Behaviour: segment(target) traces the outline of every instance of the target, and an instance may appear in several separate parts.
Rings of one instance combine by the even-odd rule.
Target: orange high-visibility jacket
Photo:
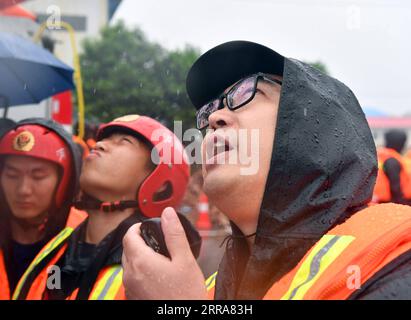
[[[328,299],[337,300],[347,299],[368,280],[385,266],[401,255],[411,250],[411,207],[402,205],[388,203],[372,206],[358,212],[343,223],[332,229],[319,240],[306,254],[296,267],[274,284],[266,294],[263,299],[304,300],[324,300]],[[216,274],[213,274],[206,282],[206,286],[209,293],[209,298],[213,298]]]
[[[90,294],[88,300],[126,300],[124,288],[122,282],[122,277],[123,271],[121,265],[112,265],[104,268],[100,271],[96,281]],[[24,297],[20,296],[20,291],[23,285],[25,285],[24,281],[19,284],[20,286],[13,296],[13,300],[23,299],[28,300],[42,300],[46,291],[47,282],[49,274],[47,270],[51,266],[55,265],[59,259],[63,256],[67,248],[67,243],[65,243],[57,252],[31,283],[26,296]],[[72,233],[62,233],[54,239],[54,241],[49,243],[41,254],[48,250],[52,251],[58,244],[67,239]],[[77,289],[65,300],[75,300],[79,291]]]
[[[408,199],[411,198],[411,178],[408,170],[407,170],[405,162],[402,156],[398,152],[393,149],[387,148],[381,148],[377,150],[378,160],[378,173],[376,183],[374,188],[373,197],[373,202],[379,203],[384,202],[389,202],[392,198],[390,188],[390,183],[388,178],[384,172],[383,167],[385,161],[391,158],[395,159],[400,163],[401,167],[400,179],[401,187],[404,197]]]
[[[50,267],[56,264],[66,251],[68,245],[67,240],[75,229],[66,228],[50,241],[39,253],[18,284],[13,296],[13,300],[39,300],[46,299],[44,295],[47,289],[46,287],[49,275],[48,271]],[[122,281],[123,270],[121,265],[116,264],[105,267],[100,271],[91,291],[88,300],[126,300],[125,293]],[[29,284],[25,282],[30,274],[49,254],[53,256]],[[79,291],[77,289],[65,300],[75,300]],[[28,292],[23,296],[21,293],[23,287],[30,286],[24,291]]]
[[[100,271],[97,279],[89,296],[88,300],[126,300],[125,292],[124,287],[122,281],[123,270],[121,265],[113,265],[106,267]],[[65,300],[76,300],[77,295],[79,289],[77,289]]]
[[[16,288],[13,294],[11,294],[8,281],[8,278],[4,261],[4,258],[2,250],[0,250],[0,300],[9,300],[18,293],[20,284],[25,277],[27,277],[28,272],[27,271],[30,270],[34,262],[43,254],[47,255],[47,252],[43,249],[54,240],[52,239],[37,255],[26,271],[23,275],[16,287]],[[87,213],[83,211],[80,211],[72,207],[69,214],[66,225],[62,232],[66,229],[65,233],[69,230],[73,230],[80,224],[84,221],[87,216]],[[57,235],[54,239],[58,237]]]

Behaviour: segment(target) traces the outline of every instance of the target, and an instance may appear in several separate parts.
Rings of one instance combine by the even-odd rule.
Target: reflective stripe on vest
[[[285,275],[273,285],[263,299],[347,299],[380,270],[399,256],[411,250],[411,208],[408,206],[392,204],[381,204],[363,209],[352,216],[345,222],[335,227],[309,250],[304,257],[295,268]]]
[[[298,300],[303,298],[305,293],[308,291],[325,270],[348,246],[355,238],[352,236],[342,236],[325,234],[314,247],[308,257],[304,261],[294,277],[292,282],[287,292],[281,299],[284,300]],[[205,283],[207,291],[208,292],[214,289],[217,272],[216,272],[208,278]]]
[[[320,240],[314,247],[308,257],[304,261],[294,277],[290,287],[287,292],[281,299],[284,300],[298,300],[302,299],[307,291],[313,286],[316,281],[326,269],[348,246],[355,238],[351,236],[339,236],[326,234]]]
[[[13,295],[12,299],[14,300],[18,299],[23,286],[26,280],[29,275],[40,262],[46,257],[56,248],[71,235],[74,229],[70,227],[66,227],[43,248],[29,266],[18,283]]]
[[[53,257],[46,268],[35,278],[31,284],[25,299],[41,299],[42,293],[40,289],[46,286],[45,280],[48,278],[41,273],[46,273],[49,266],[55,263],[65,251],[65,244],[55,253],[55,248],[60,246],[72,233],[76,227],[82,223],[87,217],[87,213],[83,211],[78,210],[73,207],[70,210],[66,223],[66,227],[43,247],[31,263],[19,281],[13,294],[12,299],[15,300],[19,298],[22,289],[29,275],[36,267],[40,263],[52,253]]]
[[[122,281],[123,271],[121,265],[115,265],[108,268],[100,278],[97,282],[91,294],[90,295],[89,300],[114,300],[118,292],[122,285]]]
[[[206,290],[208,291],[212,290],[215,286],[215,283],[217,275],[218,272],[213,273],[209,278],[205,281]]]
[[[291,270],[275,283],[274,283],[263,299],[347,299],[369,279],[385,266],[404,253],[411,251],[411,207],[389,203],[371,206],[356,213],[343,223],[332,229],[325,235],[308,251],[295,268]],[[205,282],[209,295],[213,292],[215,282],[214,274]],[[358,281],[359,287],[352,286],[353,275],[359,276]],[[354,267],[361,274],[352,274],[349,267]]]

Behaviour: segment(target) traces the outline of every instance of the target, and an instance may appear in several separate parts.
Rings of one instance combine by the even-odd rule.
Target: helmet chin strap
[[[117,211],[123,211],[130,208],[138,208],[139,204],[137,200],[125,200],[109,202],[104,202],[97,199],[88,195],[84,195],[79,201],[75,201],[73,205],[76,209],[83,210],[98,210],[107,213]]]

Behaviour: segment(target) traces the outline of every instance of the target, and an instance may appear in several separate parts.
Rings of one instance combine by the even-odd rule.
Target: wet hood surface
[[[305,254],[328,230],[365,206],[371,198],[377,170],[375,145],[363,111],[351,90],[342,83],[297,60],[284,58],[283,83],[278,113],[276,132],[269,173],[260,212],[254,247],[249,254],[244,239],[234,240],[227,247],[225,255],[219,269],[216,285],[216,299],[261,299],[272,285],[290,270],[295,267]],[[242,234],[233,223],[233,235]]]

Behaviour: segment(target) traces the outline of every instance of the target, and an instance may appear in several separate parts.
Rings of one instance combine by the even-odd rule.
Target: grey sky
[[[146,33],[149,39],[160,43],[167,48],[183,47],[187,43],[200,48],[203,52],[222,42],[239,39],[250,40],[264,44],[286,56],[309,61],[320,60],[326,64],[331,74],[348,85],[355,93],[362,106],[375,108],[389,114],[396,115],[411,114],[411,0],[363,0],[359,1],[339,0],[167,0],[144,1],[123,0],[113,20],[122,19],[130,26],[140,26]]]

